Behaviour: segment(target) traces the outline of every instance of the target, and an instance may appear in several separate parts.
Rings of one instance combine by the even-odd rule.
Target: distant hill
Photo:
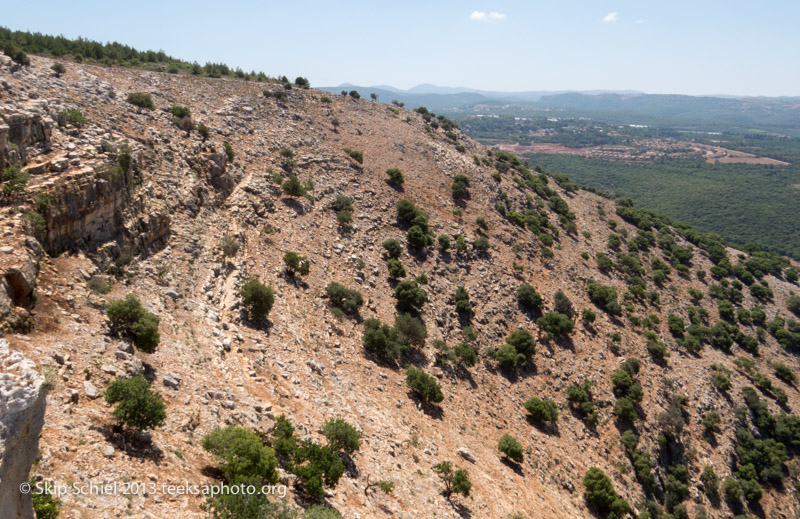
[[[409,109],[424,106],[433,111],[476,110],[565,110],[591,113],[593,112],[626,114],[677,119],[690,119],[697,121],[774,126],[782,127],[797,126],[800,121],[800,97],[758,97],[700,96],[649,94],[633,91],[590,90],[581,92],[563,91],[535,91],[513,92],[487,91],[458,87],[443,87],[427,84],[418,85],[406,91],[385,86],[368,87],[345,84],[335,87],[321,87],[322,90],[338,93],[342,90],[357,90],[361,95],[378,94],[380,101],[389,103],[393,100],[402,101]]]

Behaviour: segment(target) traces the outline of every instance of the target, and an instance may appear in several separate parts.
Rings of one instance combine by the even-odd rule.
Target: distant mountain
[[[631,114],[643,116],[670,118],[674,121],[685,120],[742,124],[759,124],[784,127],[800,125],[800,97],[759,97],[703,96],[650,94],[634,91],[593,90],[579,92],[571,91],[534,91],[512,92],[488,91],[457,87],[441,87],[429,84],[421,84],[406,90],[385,86],[367,87],[345,84],[337,87],[322,87],[323,90],[338,93],[342,90],[358,90],[364,97],[376,92],[381,102],[402,101],[409,109],[424,106],[434,111],[500,110],[504,109],[525,110],[561,110],[591,114]]]

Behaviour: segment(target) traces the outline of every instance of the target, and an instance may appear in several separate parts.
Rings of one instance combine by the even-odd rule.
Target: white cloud
[[[494,12],[494,11],[488,13],[479,11],[473,11],[471,15],[470,14],[470,19],[474,21],[491,22],[502,21],[506,20],[507,16],[506,14]]]
[[[602,19],[603,23],[609,23],[618,21],[618,13],[616,12],[611,12]]]

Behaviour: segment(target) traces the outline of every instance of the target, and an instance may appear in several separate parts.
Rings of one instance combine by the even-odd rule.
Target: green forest
[[[530,154],[526,156],[532,165],[540,165],[549,172],[566,174],[577,183],[596,188],[615,195],[631,197],[638,206],[654,210],[706,232],[716,232],[733,244],[757,243],[762,248],[800,259],[800,175],[796,167],[735,164],[715,165],[699,160],[662,160],[644,164],[588,158],[572,155]]]

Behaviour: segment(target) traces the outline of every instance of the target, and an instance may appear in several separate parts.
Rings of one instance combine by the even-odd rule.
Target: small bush
[[[490,247],[489,239],[485,236],[481,236],[475,240],[473,246],[478,252],[483,253],[487,252]]]
[[[356,290],[347,288],[340,284],[335,282],[330,282],[326,288],[326,296],[329,300],[332,307],[338,308],[346,314],[355,314],[363,304],[363,296]]]
[[[301,183],[296,175],[292,175],[287,179],[285,180],[281,187],[283,191],[287,196],[294,197],[301,197],[306,195],[307,191],[304,185]]]
[[[602,513],[610,518],[612,513],[614,518],[623,518],[630,510],[628,503],[621,499],[614,489],[612,482],[605,474],[602,470],[596,467],[591,467],[584,476],[583,483],[586,489],[585,493],[585,497],[588,502],[593,505]]]
[[[399,314],[395,316],[395,324],[394,328],[398,332],[411,344],[418,347],[422,347],[428,335],[426,326],[420,318],[407,314]]]
[[[565,336],[572,332],[574,328],[574,324],[572,320],[564,314],[557,312],[551,312],[537,319],[536,323],[539,328],[554,336]]]
[[[79,109],[69,109],[64,112],[65,118],[68,124],[76,128],[82,128],[87,122],[86,118]]]
[[[203,449],[223,460],[219,468],[228,483],[232,484],[243,478],[255,477],[273,484],[278,481],[277,462],[273,449],[264,445],[260,436],[254,432],[234,425],[230,425],[222,429],[216,429],[206,435],[202,440]]]
[[[204,142],[208,139],[209,135],[209,129],[205,124],[201,123],[199,123],[197,127],[197,131],[199,135],[200,135],[203,142]]]
[[[364,329],[362,337],[362,343],[366,351],[376,355],[380,359],[386,361],[393,361],[408,354],[410,350],[409,340],[393,327],[382,323],[376,319],[367,319],[364,323]]]
[[[541,309],[543,302],[542,296],[529,284],[523,284],[517,289],[516,296],[519,304],[529,311],[535,311]]]
[[[555,401],[533,397],[524,403],[524,407],[530,414],[533,419],[542,422],[546,422],[555,423],[558,418],[558,408]]]
[[[522,462],[524,458],[522,446],[518,440],[512,436],[504,434],[500,439],[497,447],[499,451],[511,460],[518,463]]]
[[[232,236],[227,234],[223,236],[222,241],[221,247],[223,252],[224,257],[228,258],[233,257],[238,253],[240,246],[239,242]]]
[[[441,250],[446,252],[450,248],[451,244],[451,241],[449,236],[442,234],[440,235],[439,235],[437,239]]]
[[[455,305],[457,313],[461,316],[467,318],[471,317],[473,315],[473,311],[468,293],[464,287],[457,287],[454,297]]]
[[[58,519],[59,514],[60,514],[61,502],[53,497],[49,492],[41,492],[36,491],[36,486],[37,482],[33,477],[29,483],[30,486],[33,490],[30,495],[35,518],[38,519]]]
[[[412,366],[409,366],[406,372],[406,382],[408,386],[417,396],[423,403],[437,403],[442,402],[444,398],[440,387],[436,379],[423,371]]]
[[[363,159],[363,154],[361,151],[349,149],[345,149],[344,151],[352,158],[360,164],[363,163],[364,157]]]
[[[174,117],[181,119],[187,117],[191,117],[191,113],[188,107],[181,106],[177,105],[173,105],[170,109],[170,111]]]
[[[455,200],[460,200],[465,199],[469,197],[469,193],[470,181],[466,175],[460,174],[455,176],[452,185],[452,195]]]
[[[421,289],[416,281],[407,280],[401,282],[395,287],[394,296],[397,301],[398,306],[403,309],[411,311],[419,311],[427,299],[427,295],[425,291]]]
[[[401,242],[395,239],[386,239],[382,244],[382,246],[386,251],[389,257],[393,259],[399,258],[402,253],[403,247]]]
[[[20,192],[24,191],[29,179],[29,175],[27,172],[23,172],[19,166],[10,166],[5,168],[0,175],[0,180],[4,181],[3,192],[5,194]]]
[[[153,353],[157,347],[160,340],[158,329],[160,318],[144,309],[137,297],[130,293],[125,299],[110,301],[106,308],[106,313],[109,318],[112,332],[124,337],[128,337],[138,349],[147,353]]]
[[[155,109],[154,103],[150,94],[139,92],[133,92],[128,94],[126,101],[131,104],[140,108],[151,109]]]
[[[120,378],[114,380],[105,392],[105,399],[108,404],[118,404],[112,413],[115,420],[124,427],[130,427],[140,430],[147,430],[162,425],[165,421],[166,417],[164,401],[160,395],[150,389],[150,382],[141,376],[126,379]]]
[[[388,183],[395,186],[402,186],[404,182],[404,177],[401,170],[397,168],[390,168],[385,171],[388,176]]]
[[[449,500],[453,494],[461,494],[465,497],[469,496],[470,490],[472,485],[469,479],[468,472],[464,469],[453,471],[452,464],[448,461],[437,463],[434,469],[444,483],[445,487],[442,493]]]
[[[386,262],[390,278],[395,279],[400,279],[406,276],[406,272],[404,267],[402,263],[398,260],[393,258],[389,258]]]
[[[55,74],[57,77],[61,77],[62,75],[66,73],[66,69],[64,65],[63,64],[59,62],[55,62],[51,67],[51,69]]]
[[[361,443],[362,433],[343,419],[336,419],[326,421],[321,432],[328,439],[328,445],[335,450],[344,452],[351,455],[360,449]]]
[[[241,302],[251,318],[256,321],[261,321],[266,319],[274,304],[274,292],[271,287],[265,285],[255,278],[251,278],[244,283],[241,288],[240,293]]]
[[[304,276],[309,273],[310,265],[309,260],[293,251],[287,251],[284,255],[283,259],[286,266],[287,273],[291,276],[294,276],[296,272]]]

